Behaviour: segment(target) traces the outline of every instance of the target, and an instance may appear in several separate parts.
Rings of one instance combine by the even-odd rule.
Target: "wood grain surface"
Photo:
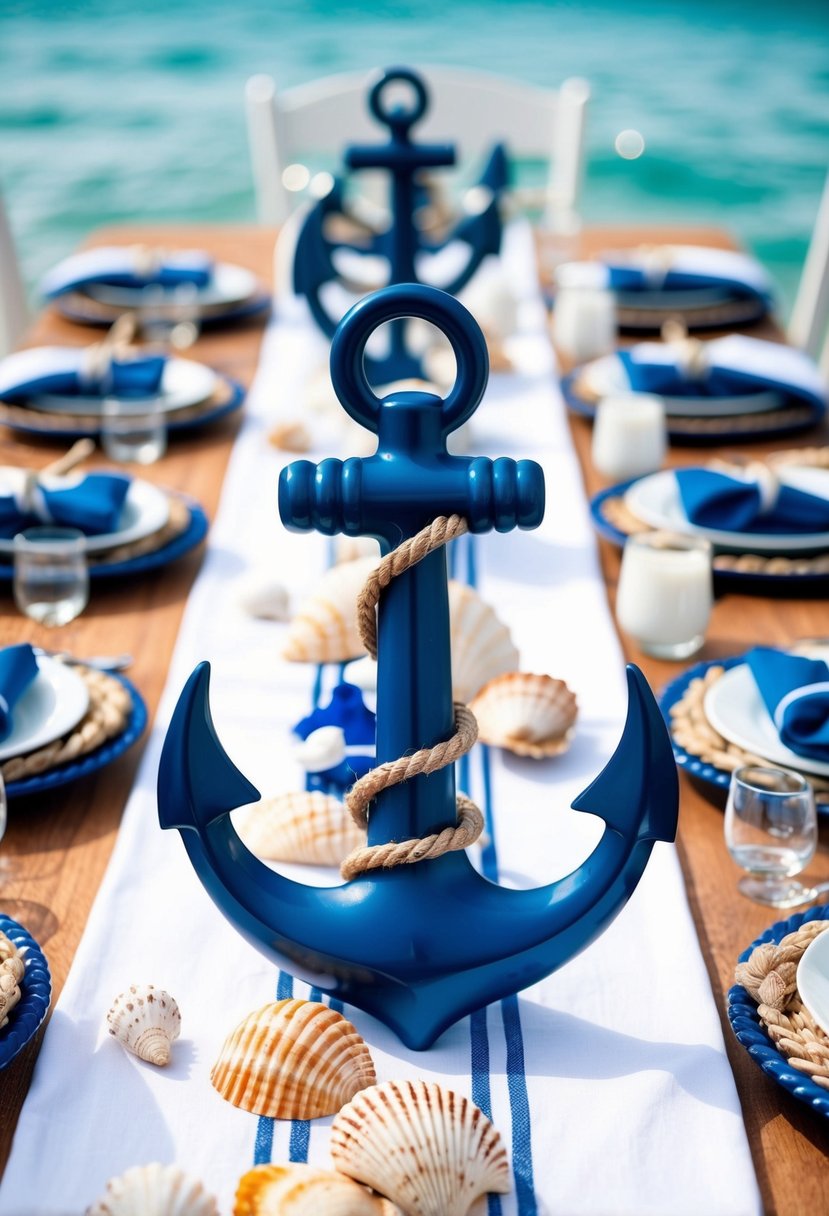
[[[683,776],[679,849],[690,904],[723,1025],[724,1038],[737,1083],[766,1213],[792,1216],[829,1211],[828,1127],[763,1074],[733,1037],[724,1014],[724,993],[731,986],[736,956],[777,916],[741,897],[735,889],[739,874],[724,847],[722,813]],[[0,851],[0,908],[27,925],[45,948],[58,994],[63,984],[109,856],[140,754],[140,746],[108,769],[65,790],[13,806],[8,830]],[[185,601],[200,561],[198,554],[141,580],[94,590],[92,603],[80,619],[56,632],[36,628],[17,613],[9,595],[0,588],[0,645],[25,639],[86,654],[129,651],[136,657],[130,675],[146,699],[152,718],[163,688]],[[829,634],[829,613],[825,602],[728,596],[717,601],[701,659],[725,657],[760,642],[785,645],[800,637]],[[193,494],[213,517],[238,420],[171,442],[168,456],[145,475],[161,484]],[[138,241],[171,247],[198,246],[251,268],[269,281],[274,232],[251,228],[131,228],[95,234],[95,243]],[[256,367],[262,323],[201,337],[193,355],[249,384]],[[625,229],[590,230],[584,237],[584,252],[648,242],[669,241],[735,247],[728,235],[717,229]],[[40,1043],[36,1041],[0,1077],[0,1166],[4,1165]],[[63,321],[49,308],[27,337],[28,343],[88,343],[94,334]],[[0,435],[0,462],[43,466],[57,453],[54,443],[23,442],[7,433]],[[663,687],[684,665],[648,659],[623,637],[626,656],[641,666],[655,690]],[[571,429],[589,494],[603,487],[589,460],[590,426],[586,420],[574,417]],[[602,566],[612,607],[619,570],[619,552],[601,541]],[[815,881],[829,879],[829,832],[823,826],[818,854],[806,875]],[[673,448],[670,462],[693,463],[699,452]],[[783,336],[768,322],[750,332],[767,337]],[[751,445],[757,455],[782,445]],[[827,442],[826,435],[803,442]]]

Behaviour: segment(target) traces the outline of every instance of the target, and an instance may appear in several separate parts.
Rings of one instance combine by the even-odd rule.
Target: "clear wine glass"
[[[734,861],[749,874],[738,882],[738,890],[753,900],[777,908],[793,907],[811,901],[819,892],[818,888],[808,887],[791,879],[806,867],[815,853],[817,840],[817,819],[812,786],[800,775],[789,771],[749,764],[738,769],[732,774],[724,826],[726,844]]]

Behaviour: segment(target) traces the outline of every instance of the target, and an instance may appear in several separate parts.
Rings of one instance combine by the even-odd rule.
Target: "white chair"
[[[14,349],[28,324],[29,316],[27,303],[12,233],[3,203],[2,195],[0,193],[0,357],[4,356]]]
[[[829,318],[829,174],[824,188],[788,328],[788,337],[791,343],[802,348],[812,357],[819,360],[823,370],[829,376],[829,336],[826,331]]]
[[[464,162],[480,155],[497,140],[503,140],[514,156],[541,159],[548,164],[547,186],[540,194],[545,223],[576,208],[582,180],[585,116],[590,93],[588,82],[576,77],[564,82],[558,91],[527,85],[497,76],[458,68],[429,67],[422,70],[430,96],[429,112],[415,130],[417,141],[454,141]],[[251,76],[246,85],[246,108],[259,218],[262,223],[281,224],[286,220],[309,176],[303,168],[303,158],[338,156],[346,142],[379,142],[383,133],[367,110],[367,91],[377,72],[335,75],[279,93],[271,76]]]

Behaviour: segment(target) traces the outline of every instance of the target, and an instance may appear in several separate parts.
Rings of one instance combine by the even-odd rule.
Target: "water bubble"
[[[633,160],[639,158],[645,150],[645,139],[637,129],[626,129],[619,132],[614,143],[615,149],[619,156],[628,160]]]

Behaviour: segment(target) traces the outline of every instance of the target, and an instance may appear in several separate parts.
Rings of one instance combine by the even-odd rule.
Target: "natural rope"
[[[0,932],[0,1031],[8,1023],[10,1014],[21,998],[21,986],[25,973],[25,966],[21,951],[4,933]]]
[[[813,920],[805,923],[796,931],[784,937],[779,944],[769,942],[756,947],[747,961],[736,967],[735,978],[758,1004],[758,1014],[773,1041],[795,1069],[810,1075],[814,1082],[829,1090],[829,1037],[815,1021],[803,1004],[796,987],[797,965],[805,950],[815,937],[829,928],[828,920]]]
[[[456,731],[450,738],[435,745],[378,766],[356,782],[344,800],[356,824],[365,830],[368,820],[368,807],[381,791],[420,775],[427,775],[453,763],[472,748],[478,737],[477,721],[466,705],[456,703],[454,707]],[[465,795],[457,795],[458,820],[455,825],[427,837],[357,848],[346,857],[341,866],[342,877],[348,881],[369,870],[434,859],[447,852],[465,849],[477,840],[483,829],[483,817],[478,807]],[[429,553],[469,530],[465,518],[453,515],[438,518],[385,557],[369,577],[358,598],[358,625],[362,641],[371,657],[377,658],[376,607],[383,591],[393,579],[419,562]]]

